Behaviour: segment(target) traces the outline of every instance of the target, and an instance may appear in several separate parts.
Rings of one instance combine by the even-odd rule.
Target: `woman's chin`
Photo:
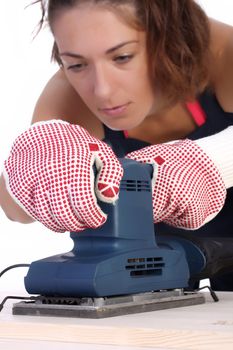
[[[108,128],[114,131],[130,130],[138,126],[138,123],[132,122],[125,120],[121,120],[123,121],[115,123],[107,122],[103,122]]]

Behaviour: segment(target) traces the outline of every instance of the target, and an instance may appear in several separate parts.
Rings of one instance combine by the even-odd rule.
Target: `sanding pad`
[[[186,292],[182,290],[174,290],[170,291],[160,291],[144,293],[132,295],[108,297],[86,298],[74,298],[38,296],[34,302],[25,302],[25,301],[14,304],[12,311],[14,315],[25,315],[42,316],[65,317],[88,318],[96,319],[144,312],[188,306],[205,303],[205,298],[202,293]]]

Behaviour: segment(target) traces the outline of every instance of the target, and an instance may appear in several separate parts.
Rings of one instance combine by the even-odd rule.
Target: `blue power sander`
[[[169,236],[156,237],[153,218],[151,180],[152,176],[152,166],[148,164],[142,164],[132,160],[120,159],[124,170],[124,176],[120,185],[119,200],[113,205],[101,203],[101,208],[108,216],[106,223],[98,229],[88,229],[80,233],[71,232],[70,236],[74,243],[73,249],[69,252],[32,262],[25,280],[25,287],[28,293],[38,295],[33,302],[20,302],[13,305],[13,314],[22,315],[40,315],[72,317],[100,318],[125,314],[157,310],[167,308],[199,304],[206,301],[201,293],[185,292],[191,277],[199,273],[205,266],[206,262],[205,257],[201,250],[192,242],[176,239]]]

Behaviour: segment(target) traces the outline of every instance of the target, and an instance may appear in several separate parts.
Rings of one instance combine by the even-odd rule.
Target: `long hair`
[[[208,86],[209,82],[210,35],[208,18],[200,6],[193,0],[111,0],[87,0],[110,7],[115,11],[117,11],[133,26],[137,26],[137,28],[146,32],[149,70],[151,73],[152,84],[158,87],[171,103],[190,100],[194,98]],[[40,3],[42,12],[41,19],[39,23],[40,29],[47,21],[52,31],[52,24],[57,12],[79,5],[84,0],[38,0],[33,3]],[[52,57],[61,67],[62,65],[57,46],[55,41],[52,51]],[[135,10],[133,15],[121,10],[123,5],[129,5],[133,6]]]

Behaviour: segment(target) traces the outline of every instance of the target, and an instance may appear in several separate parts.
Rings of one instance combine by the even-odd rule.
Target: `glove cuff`
[[[209,157],[212,160],[219,171],[226,187],[229,188],[233,186],[233,126],[231,126],[226,129],[218,133],[195,141]]]

